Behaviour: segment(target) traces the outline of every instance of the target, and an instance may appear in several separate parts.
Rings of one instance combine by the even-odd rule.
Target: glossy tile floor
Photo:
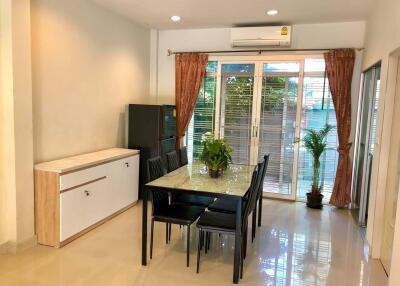
[[[211,250],[207,255],[202,252],[200,274],[195,274],[197,232],[193,231],[190,269],[185,267],[185,232],[174,226],[171,244],[165,245],[165,228],[163,224],[156,223],[154,256],[147,267],[141,267],[140,262],[141,204],[138,205],[61,249],[39,246],[16,255],[0,255],[0,285],[47,285],[51,286],[130,285],[203,285],[232,285],[233,238],[213,238]],[[348,211],[327,207],[322,211],[307,209],[303,203],[293,203],[264,200],[263,226],[257,230],[257,236],[253,245],[249,241],[248,256],[245,262],[244,276],[239,285],[298,285],[385,286],[387,278],[379,261],[369,259],[358,229]]]

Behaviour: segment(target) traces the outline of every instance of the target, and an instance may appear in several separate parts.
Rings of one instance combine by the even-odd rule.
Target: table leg
[[[148,203],[148,188],[146,187],[144,187],[143,193],[143,197],[142,216],[142,264],[143,266],[147,265],[147,213],[148,213],[147,209]]]
[[[261,227],[262,214],[262,210],[263,196],[262,189],[261,192],[258,204],[258,227]]]
[[[239,279],[241,260],[241,239],[242,213],[242,202],[241,198],[238,198],[236,213],[236,222],[235,243],[234,263],[233,278],[233,283],[238,285]]]

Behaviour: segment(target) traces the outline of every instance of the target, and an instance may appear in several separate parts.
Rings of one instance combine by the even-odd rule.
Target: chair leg
[[[169,230],[168,232],[169,225],[170,224],[166,223],[166,244],[168,244]]]
[[[262,202],[263,198],[261,193],[259,200],[258,211],[258,227],[261,227],[262,213]]]
[[[210,248],[211,233],[209,232],[205,232],[205,239],[204,237],[205,243],[205,252],[207,255],[207,253]]]
[[[170,222],[169,224],[168,237],[169,243],[171,241],[171,237],[172,229],[171,228],[172,224]]]
[[[200,259],[201,250],[203,243],[203,231],[199,229],[198,242],[197,259],[197,264],[196,273],[199,273]]]
[[[207,254],[208,248],[208,232],[205,232],[204,237],[204,242],[205,254]]]
[[[152,259],[153,251],[153,245],[154,229],[154,218],[152,218],[151,223],[151,231],[150,246],[150,259]]]
[[[243,239],[243,259],[245,259],[247,255],[247,247],[248,231],[248,226],[246,226],[245,229],[243,236],[244,236]]]
[[[190,251],[190,225],[187,225],[187,267],[189,267]]]
[[[204,232],[199,229],[200,233],[199,233],[200,243],[200,250],[202,250],[204,246],[204,242],[201,236],[200,235],[202,235],[202,232]]]
[[[244,255],[243,253],[245,248],[244,243],[244,241],[242,245],[241,249],[242,247],[240,254],[240,279],[244,278],[243,277],[244,260]]]
[[[254,208],[252,215],[252,242],[253,242],[255,237],[256,231],[256,225],[257,221],[256,223],[257,215],[257,208]]]

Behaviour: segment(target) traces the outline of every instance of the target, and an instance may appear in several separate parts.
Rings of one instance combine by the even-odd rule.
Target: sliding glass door
[[[220,137],[226,139],[233,148],[232,160],[238,164],[248,164],[252,163],[251,157],[252,147],[254,114],[253,109],[255,106],[254,102],[255,98],[255,63],[228,63],[221,65],[221,97],[220,110],[221,114],[220,118]]]
[[[282,61],[278,62],[221,63],[219,68],[221,81],[220,94],[219,136],[227,140],[234,150],[232,159],[235,164],[255,164],[262,159],[265,154],[270,154],[269,166],[264,183],[264,189],[269,196],[290,199],[295,199],[295,175],[296,145],[295,140],[298,135],[298,105],[300,62],[289,62]]]
[[[338,154],[337,150],[338,144],[336,116],[327,78],[325,68],[325,63],[324,59],[305,59],[304,66],[303,89],[303,93],[300,124],[300,139],[297,180],[297,198],[301,200],[306,200],[306,192],[310,192],[312,183],[313,171],[313,159],[310,153],[306,149],[302,142],[306,133],[306,129],[320,130],[327,124],[333,126],[327,137],[328,150],[323,153],[320,159],[321,164],[320,173],[320,183],[322,186],[322,192],[324,196],[324,201],[329,201],[334,184],[338,159]]]
[[[359,224],[364,227],[367,225],[368,211],[368,206],[370,183],[371,170],[375,143],[378,106],[379,95],[380,91],[380,74],[381,66],[378,64],[365,72],[363,79],[363,89],[362,96],[360,100],[358,126],[356,135],[354,164],[353,171],[353,203],[355,207],[359,209]]]
[[[209,62],[207,73],[195,110],[193,119],[188,130],[188,142],[189,158],[192,153],[194,159],[198,158],[201,152],[201,136],[204,132],[213,130],[216,137],[223,138],[233,147],[233,164],[255,164],[262,159],[264,155],[269,154],[270,159],[264,183],[264,196],[292,200],[305,198],[305,194],[310,191],[312,180],[312,158],[301,142],[307,128],[319,129],[328,123],[336,127],[336,118],[325,70],[325,63],[322,56],[274,56],[270,58],[261,57],[244,57],[239,61],[221,57]],[[325,197],[329,200],[334,181],[338,157],[336,150],[338,145],[336,129],[333,129],[328,137],[329,150],[321,158],[321,180]]]
[[[298,107],[300,62],[270,62],[268,63],[263,63],[262,68],[260,103],[257,112],[259,116],[258,120],[259,132],[256,142],[258,146],[258,159],[261,160],[266,153],[270,155],[268,168],[264,184],[264,188],[266,195],[290,199],[295,199],[296,180],[294,174],[295,174],[296,146],[296,137],[298,137]]]

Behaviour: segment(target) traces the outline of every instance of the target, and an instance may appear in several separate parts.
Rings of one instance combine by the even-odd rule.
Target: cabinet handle
[[[127,162],[125,163],[126,167],[130,167],[129,163]]]
[[[90,192],[87,190],[85,190],[84,193],[86,196],[90,196]]]

